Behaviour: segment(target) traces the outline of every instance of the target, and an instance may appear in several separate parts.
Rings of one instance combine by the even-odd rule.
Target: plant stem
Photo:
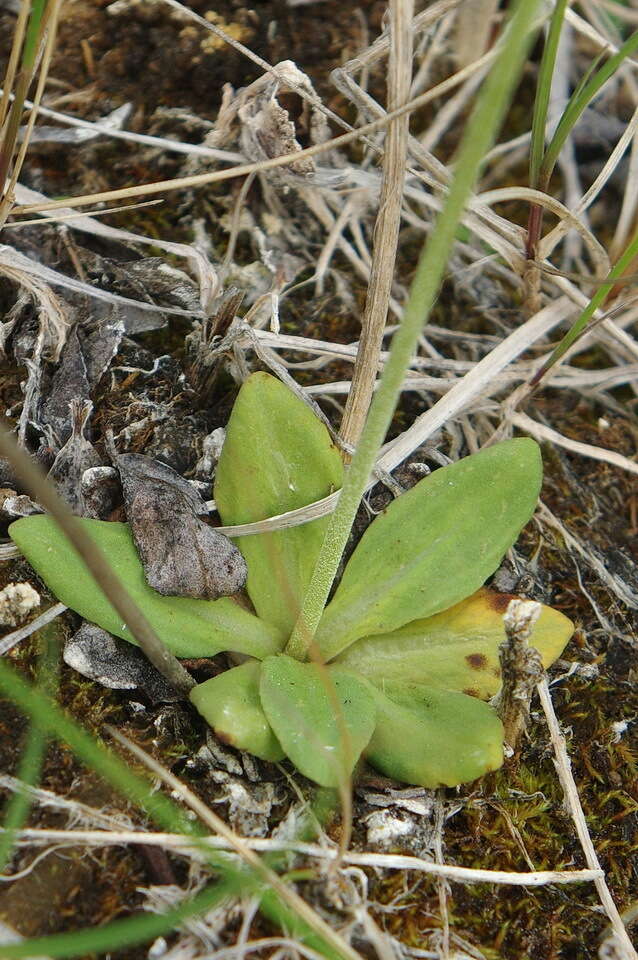
[[[62,0],[49,0],[45,10],[44,0],[37,0],[37,9],[34,3],[33,19],[36,19],[37,28],[35,37],[31,39],[28,32],[25,42],[25,58],[29,50],[28,76],[29,80],[33,77],[35,56],[39,45],[38,38],[46,34],[46,42],[40,65],[37,87],[21,144],[14,161],[9,182],[0,201],[0,230],[3,228],[14,202],[14,191],[24,163],[38,113],[38,109],[45,89],[49,68],[53,55]],[[24,103],[28,89],[25,89],[21,103]]]
[[[457,227],[479,170],[482,159],[494,140],[517,80],[531,40],[530,35],[538,0],[518,0],[508,28],[507,42],[484,84],[479,100],[466,129],[457,157],[454,180],[430,238],[422,252],[400,327],[394,336],[388,360],[353,459],[346,471],[344,482],[336,508],[330,520],[309,588],[286,650],[289,655],[303,660],[308,656],[356,513],[379,450],[391,421],[406,370],[416,347],[419,334],[435,300],[447,261],[454,244]]]
[[[12,40],[12,47],[3,83],[3,92],[0,101],[0,129],[4,126],[10,102],[10,97],[17,71],[30,11],[29,2],[22,2],[20,8]]]
[[[548,189],[549,177],[543,177],[541,183],[541,172],[544,156],[547,119],[552,83],[562,27],[567,4],[567,0],[557,0],[551,19],[545,43],[539,72],[532,124],[529,173],[529,181],[530,187],[544,191]],[[542,230],[544,208],[538,204],[532,203],[529,211],[526,246],[526,256],[529,261],[535,261]],[[534,303],[540,293],[540,274],[537,266],[529,264],[526,273],[527,297],[530,307],[540,307],[539,303]]]
[[[539,188],[539,176],[543,161],[547,118],[553,77],[563,21],[568,0],[557,0],[551,19],[540,66],[534,107],[531,136],[529,183],[532,188]]]

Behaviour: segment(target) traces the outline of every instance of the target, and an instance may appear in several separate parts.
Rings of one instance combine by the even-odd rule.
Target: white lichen
[[[36,590],[28,583],[8,583],[0,592],[0,624],[8,626],[15,626],[21,624],[32,610],[40,605],[41,599]]]

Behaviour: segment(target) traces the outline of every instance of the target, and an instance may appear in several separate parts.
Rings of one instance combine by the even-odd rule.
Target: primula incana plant
[[[541,458],[535,441],[514,438],[435,471],[392,502],[368,527],[349,560],[333,597],[325,608],[315,639],[315,650],[325,665],[297,660],[286,652],[324,535],[327,520],[236,539],[248,566],[247,596],[212,600],[162,596],[147,585],[127,524],[81,520],[105,553],[163,642],[179,657],[213,656],[223,651],[244,655],[244,662],[194,688],[190,699],[222,740],[272,762],[288,757],[302,773],[323,786],[336,786],[350,775],[361,754],[384,775],[412,784],[453,786],[476,778],[502,764],[502,728],[496,712],[486,701],[500,689],[498,647],[505,637],[502,616],[511,597],[482,587],[533,513],[541,482]],[[344,464],[324,425],[289,389],[267,374],[257,372],[245,382],[234,405],[215,480],[215,499],[224,525],[246,524],[302,507],[340,488]],[[131,642],[130,633],[50,517],[38,516],[17,520],[10,528],[11,536],[57,598],[88,620]],[[561,652],[572,632],[572,623],[559,612],[544,606],[532,637],[547,667]]]

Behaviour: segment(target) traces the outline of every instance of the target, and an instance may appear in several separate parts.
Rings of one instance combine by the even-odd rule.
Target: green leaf
[[[236,748],[247,751],[265,760],[275,762],[280,761],[285,755],[268,722],[262,706],[259,691],[262,664],[257,661],[248,661],[196,686],[190,693],[190,700],[214,730],[219,739]]]
[[[350,559],[334,597],[322,616],[316,638],[325,660],[330,660],[360,637],[386,633],[414,620],[429,617],[456,604],[476,591],[497,568],[502,558],[533,513],[541,485],[542,469],[539,446],[528,438],[506,441],[438,470],[397,499],[369,526]]]
[[[433,788],[440,786],[454,786],[471,781],[501,766],[503,759],[502,743],[503,733],[501,722],[493,708],[475,698],[422,685],[387,682],[375,691],[377,703],[377,726],[366,753],[367,760],[385,775],[407,783]]]
[[[224,525],[236,525],[257,521],[304,506],[329,494],[341,486],[343,471],[341,458],[325,427],[305,404],[276,379],[266,373],[254,373],[242,386],[232,411],[216,475],[215,500]],[[236,542],[248,563],[247,589],[258,616],[273,624],[288,636],[296,620],[326,529],[327,519],[323,518],[307,524],[266,534],[237,538]]]
[[[336,787],[349,777],[363,750],[368,743],[374,729],[375,705],[371,686],[348,671],[337,667],[323,668],[311,663],[301,663],[285,654],[266,659],[263,664],[260,690],[263,707],[273,729],[287,756],[304,775],[323,786]]]
[[[359,640],[338,657],[337,662],[362,674],[377,684],[383,680],[410,681],[462,692],[471,696],[488,699],[496,694],[501,685],[501,679],[498,648],[505,639],[503,617],[512,596],[483,588],[472,596],[435,616],[411,622],[393,632]],[[560,655],[573,633],[573,623],[560,612],[543,605],[539,619],[534,627],[531,642],[539,651],[546,669]]]
[[[189,598],[162,596],[148,586],[127,524],[81,519],[80,522],[117,571],[132,598],[142,611],[161,640],[178,657],[213,656],[220,651],[233,651],[262,658],[280,650],[284,639],[275,628],[262,622],[230,597],[212,601]],[[48,516],[32,516],[13,522],[8,531],[20,550],[56,597],[83,617],[115,635],[135,644],[130,632],[52,518]]]

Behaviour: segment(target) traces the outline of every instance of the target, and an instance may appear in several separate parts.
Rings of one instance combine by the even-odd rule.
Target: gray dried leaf
[[[237,593],[245,584],[247,573],[245,561],[235,546],[224,536],[198,519],[197,514],[208,512],[205,503],[193,487],[168,466],[141,455],[129,454],[117,457],[116,464],[121,476],[126,512],[149,586],[164,595],[185,596],[213,599]]]
[[[101,465],[101,458],[84,434],[88,419],[93,408],[90,400],[72,399],[70,404],[72,424],[72,431],[70,437],[57,455],[48,475],[49,479],[54,483],[58,493],[69,505],[75,513],[82,515],[84,506],[81,487],[82,476],[87,469]]]
[[[88,679],[94,680],[109,688],[129,690],[142,689],[153,702],[161,701],[170,702],[177,701],[180,697],[160,673],[152,666],[141,652],[130,644],[113,636],[94,624],[84,623],[78,632],[66,642],[63,653],[65,663]]]
[[[126,263],[126,271],[131,281],[140,284],[146,293],[151,295],[155,301],[187,310],[199,312],[200,304],[197,288],[189,276],[183,271],[169,264],[162,257],[150,257]]]
[[[48,387],[43,386],[39,420],[42,427],[50,427],[60,445],[65,444],[72,434],[73,425],[70,410],[71,402],[77,400],[88,400],[90,388],[86,366],[79,338],[77,324],[69,332],[58,367],[53,373]]]
[[[224,428],[220,427],[215,429],[211,433],[204,437],[202,444],[202,455],[195,467],[195,472],[198,477],[209,477],[213,476],[219,459],[225,438],[226,432]]]
[[[95,286],[130,300],[154,305],[155,310],[136,308],[133,303],[121,306],[121,317],[126,335],[162,328],[168,321],[168,314],[186,310],[200,315],[201,307],[197,287],[186,273],[164,262],[163,258],[155,257],[123,262],[93,254],[89,272],[89,276]]]
[[[117,305],[112,305],[104,308],[106,312],[104,316],[100,315],[100,306],[98,303],[93,317],[83,323],[79,333],[82,353],[85,364],[87,377],[91,388],[95,387],[112,362],[119,349],[125,330],[125,325],[121,315],[121,308]]]

